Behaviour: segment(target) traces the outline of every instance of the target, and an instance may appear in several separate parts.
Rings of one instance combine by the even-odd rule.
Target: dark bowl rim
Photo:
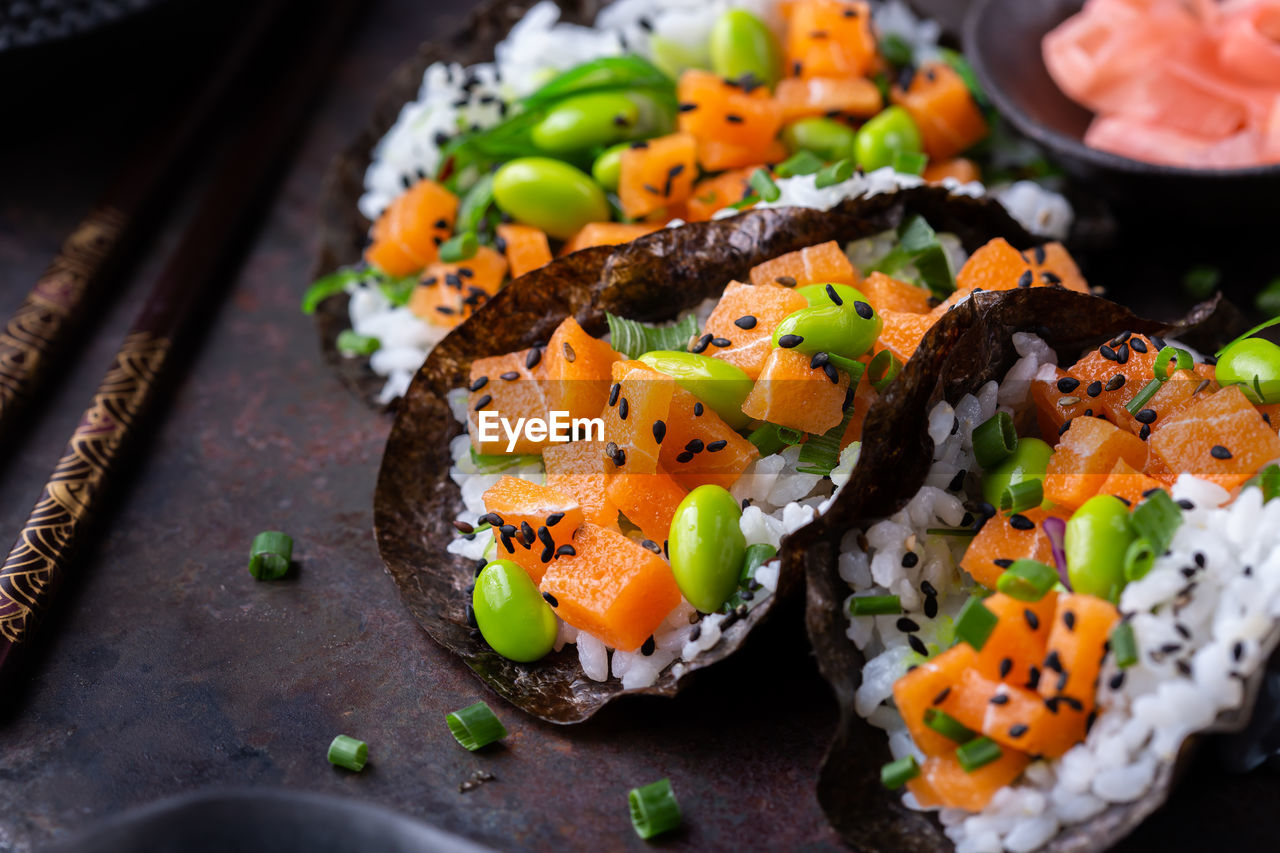
[[[1022,133],[1051,151],[1072,159],[1085,162],[1096,169],[1123,172],[1140,176],[1199,181],[1235,181],[1262,178],[1280,177],[1280,164],[1223,169],[1199,169],[1151,163],[1122,156],[1087,146],[1080,140],[1052,129],[1029,116],[1007,95],[991,73],[977,46],[979,26],[989,9],[1002,0],[974,0],[964,20],[962,34],[965,56],[975,71],[984,90],[1001,116],[1005,117]]]

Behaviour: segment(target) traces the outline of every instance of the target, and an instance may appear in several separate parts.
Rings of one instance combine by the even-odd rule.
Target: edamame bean
[[[521,223],[536,227],[559,239],[567,239],[589,222],[610,220],[610,212],[603,189],[586,174],[568,163],[544,157],[525,157],[509,161],[495,174],[493,192],[497,207]]]
[[[1125,554],[1135,535],[1129,521],[1129,509],[1123,501],[1112,495],[1096,495],[1084,503],[1067,522],[1064,542],[1069,580],[1074,591],[1117,602],[1125,582],[1124,575]]]
[[[732,9],[722,13],[713,26],[709,40],[711,63],[716,74],[729,79],[737,79],[747,73],[771,88],[781,76],[781,53],[777,39],[767,25],[756,16],[742,9]]]
[[[857,301],[868,302],[867,297],[859,290],[849,285],[836,283],[819,283],[797,287],[795,291],[806,299],[810,307],[825,307],[835,304],[826,288],[831,287],[836,293],[836,295],[843,304],[852,304]]]
[[[622,155],[631,145],[624,142],[613,146],[607,149],[596,158],[592,166],[592,177],[604,188],[611,191],[615,191],[619,185]]]
[[[796,120],[783,129],[782,138],[789,151],[794,152],[802,150],[811,151],[822,159],[829,162],[853,157],[857,134],[852,128],[836,120],[818,117]]]
[[[741,369],[725,361],[699,354],[676,351],[651,351],[640,356],[639,360],[655,370],[674,378],[681,387],[703,401],[734,429],[744,428],[751,419],[741,411],[742,403],[755,384]]]
[[[1280,402],[1280,346],[1263,338],[1246,338],[1230,345],[1223,352],[1217,363],[1216,378],[1221,386],[1240,385],[1241,389],[1252,402],[1267,404]]]
[[[865,171],[869,171],[893,164],[895,152],[902,151],[916,153],[922,150],[921,135],[914,121],[904,108],[895,105],[884,110],[869,120],[858,130],[854,146],[854,155],[857,165]]]
[[[739,527],[741,511],[738,503],[728,491],[721,486],[708,484],[697,487],[688,493],[676,509],[670,528],[668,547],[672,571],[682,594],[698,610],[705,613],[716,612],[730,597],[736,588],[746,549],[745,538]]]
[[[984,499],[994,506],[999,506],[1001,496],[1007,487],[1027,480],[1038,479],[1043,480],[1045,476],[1048,462],[1054,451],[1047,443],[1037,438],[1020,438],[1014,453],[994,467],[983,472],[982,481],[982,492]]]
[[[857,358],[869,350],[878,337],[883,325],[882,319],[866,301],[852,300],[839,305],[832,303],[826,306],[805,308],[788,315],[776,326],[772,339],[774,346],[780,346],[784,337],[801,338],[792,348],[807,354],[825,352],[849,358]]]
[[[553,107],[531,130],[531,140],[538,149],[555,154],[566,154],[599,145],[606,145],[626,137],[639,120],[639,109],[634,101],[621,93],[591,93],[568,98]]]
[[[477,577],[472,597],[472,605],[481,635],[494,650],[504,657],[517,662],[537,661],[551,651],[556,639],[558,627],[556,616],[528,575],[520,566],[509,560],[496,560],[487,564]]]

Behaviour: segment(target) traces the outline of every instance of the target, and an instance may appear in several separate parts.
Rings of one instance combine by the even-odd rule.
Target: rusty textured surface
[[[187,791],[240,785],[331,792],[378,803],[502,848],[645,849],[630,830],[622,800],[629,786],[670,774],[684,806],[688,827],[662,847],[839,849],[813,795],[817,765],[835,724],[835,706],[806,649],[797,609],[676,700],[636,700],[606,711],[591,723],[565,730],[501,709],[512,735],[506,747],[478,757],[455,746],[440,716],[483,695],[467,668],[431,642],[404,608],[371,540],[371,494],[389,421],[373,415],[336,380],[318,356],[312,322],[295,310],[317,250],[320,188],[328,162],[368,120],[369,98],[419,42],[460,22],[465,4],[380,0],[335,66],[335,76],[272,203],[246,213],[262,220],[257,236],[230,273],[230,293],[195,336],[200,345],[118,492],[117,505],[59,601],[31,675],[0,687],[0,850],[25,851],[144,802]],[[137,131],[142,103],[160,103],[213,29],[191,26],[181,37],[134,38],[128,51],[80,45],[97,63],[52,60],[41,79],[75,87],[66,98],[48,88],[0,87],[9,115],[21,116],[23,133],[0,134],[0,311],[14,308],[103,185]],[[22,522],[179,226],[176,219],[158,224],[154,252],[136,262],[135,286],[122,286],[57,386],[32,410],[29,426],[0,445],[0,530],[13,532]],[[1192,808],[1207,830],[1226,825],[1223,841],[1239,850],[1258,849],[1259,804],[1277,800],[1276,776],[1226,776],[1206,765],[1134,839],[1178,850]],[[243,569],[251,535],[276,525],[297,538],[298,569],[286,582],[256,585]],[[324,760],[324,747],[337,731],[357,735],[371,743],[371,765],[358,777],[334,770]],[[492,769],[498,780],[462,796],[456,786],[479,767]]]

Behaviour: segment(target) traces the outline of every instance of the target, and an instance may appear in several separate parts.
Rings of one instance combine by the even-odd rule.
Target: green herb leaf
[[[312,315],[320,304],[331,296],[344,292],[348,284],[360,281],[370,276],[372,271],[361,268],[340,269],[317,280],[309,287],[304,295],[301,305],[302,312]]]
[[[442,262],[449,263],[455,263],[471,259],[478,250],[479,243],[477,235],[473,230],[457,234],[439,246],[439,255]]]
[[[896,150],[893,157],[892,166],[895,172],[920,176],[927,165],[928,157],[924,153],[901,150]]]
[[[699,332],[696,316],[690,314],[673,324],[657,325],[631,320],[606,313],[611,339],[612,348],[632,360],[645,353],[655,350],[667,350],[686,351],[690,340]]]
[[[899,68],[914,65],[914,53],[911,45],[897,33],[891,33],[881,38],[879,46],[881,55],[892,65]]]
[[[1162,554],[1169,546],[1176,532],[1183,520],[1182,510],[1173,500],[1167,492],[1162,489],[1154,492],[1140,503],[1133,511],[1130,519],[1131,525],[1138,537],[1147,541],[1156,554]]]
[[[766,202],[776,202],[780,197],[780,190],[766,168],[758,168],[751,175],[748,182],[752,189]]]
[[[817,171],[815,179],[815,188],[823,189],[848,180],[852,177],[854,170],[854,164],[852,160],[842,159],[828,165]]]
[[[780,178],[788,178],[800,175],[814,174],[820,170],[824,164],[823,160],[813,153],[807,150],[801,149],[787,159],[778,164],[774,169],[775,174]]]
[[[380,341],[377,337],[358,334],[354,330],[348,329],[339,333],[336,340],[336,348],[342,355],[352,357],[371,355],[382,347]]]
[[[896,790],[900,788],[908,781],[920,775],[921,769],[914,756],[909,755],[883,765],[881,769],[881,782],[884,787],[890,790]]]

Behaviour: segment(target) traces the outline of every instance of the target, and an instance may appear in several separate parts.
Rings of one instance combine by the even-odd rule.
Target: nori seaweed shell
[[[1171,325],[1144,319],[1105,299],[1062,290],[1041,288],[977,294],[942,319],[922,342],[923,357],[912,358],[900,378],[869,411],[863,433],[863,459],[846,488],[862,495],[862,519],[885,518],[905,505],[922,484],[933,455],[927,432],[928,411],[940,400],[954,401],[988,381],[1001,379],[1017,358],[1011,339],[1013,331],[1037,330],[1056,348],[1063,363],[1070,363],[1084,350],[1126,330],[1172,336],[1209,352],[1239,329],[1241,314],[1219,297],[1196,308],[1185,320]],[[904,807],[900,792],[887,791],[879,781],[880,766],[890,759],[886,735],[857,714],[853,704],[865,658],[846,635],[847,621],[841,604],[851,592],[835,571],[839,537],[854,519],[833,515],[816,521],[802,532],[820,548],[806,562],[806,626],[822,673],[835,691],[840,709],[838,728],[820,770],[818,798],[831,823],[850,846],[859,851],[921,853],[952,849],[952,845],[933,816]],[[1093,819],[1065,828],[1043,851],[1059,853],[1104,849],[1118,842],[1165,801],[1194,744],[1192,738],[1176,764],[1161,764],[1151,789],[1134,803],[1112,805]],[[1247,685],[1243,710],[1219,716],[1214,731],[1233,730],[1246,724],[1262,669]]]
[[[496,693],[529,713],[560,724],[582,721],[625,692],[673,696],[691,674],[729,656],[788,593],[798,588],[808,561],[815,573],[838,545],[840,531],[862,514],[862,490],[847,487],[829,511],[830,523],[822,526],[826,549],[812,546],[811,525],[789,538],[782,549],[783,567],[778,593],[731,627],[718,645],[698,656],[679,680],[667,672],[652,687],[627,691],[615,680],[597,683],[583,676],[574,650],[559,652],[529,666],[502,659],[472,632],[465,615],[466,590],[477,570],[477,563],[446,553],[446,544],[457,534],[451,524],[461,507],[460,489],[449,479],[449,440],[463,431],[444,399],[449,390],[464,386],[472,359],[523,349],[548,338],[563,318],[573,315],[592,335],[606,331],[604,311],[640,320],[663,320],[718,294],[731,278],[744,278],[752,265],[776,255],[829,240],[849,241],[894,227],[908,214],[921,213],[936,229],[957,234],[970,251],[999,235],[1024,248],[1033,241],[996,202],[952,196],[937,186],[920,188],[849,201],[828,212],[794,208],[754,210],[729,219],[663,230],[621,247],[601,247],[570,255],[515,281],[450,334],[432,352],[405,396],[389,437],[375,493],[375,531],[381,556],[399,585],[406,605],[432,638],[461,657]],[[929,337],[921,359],[913,359],[898,384],[911,388],[932,381],[931,362],[958,340],[945,330]]]

